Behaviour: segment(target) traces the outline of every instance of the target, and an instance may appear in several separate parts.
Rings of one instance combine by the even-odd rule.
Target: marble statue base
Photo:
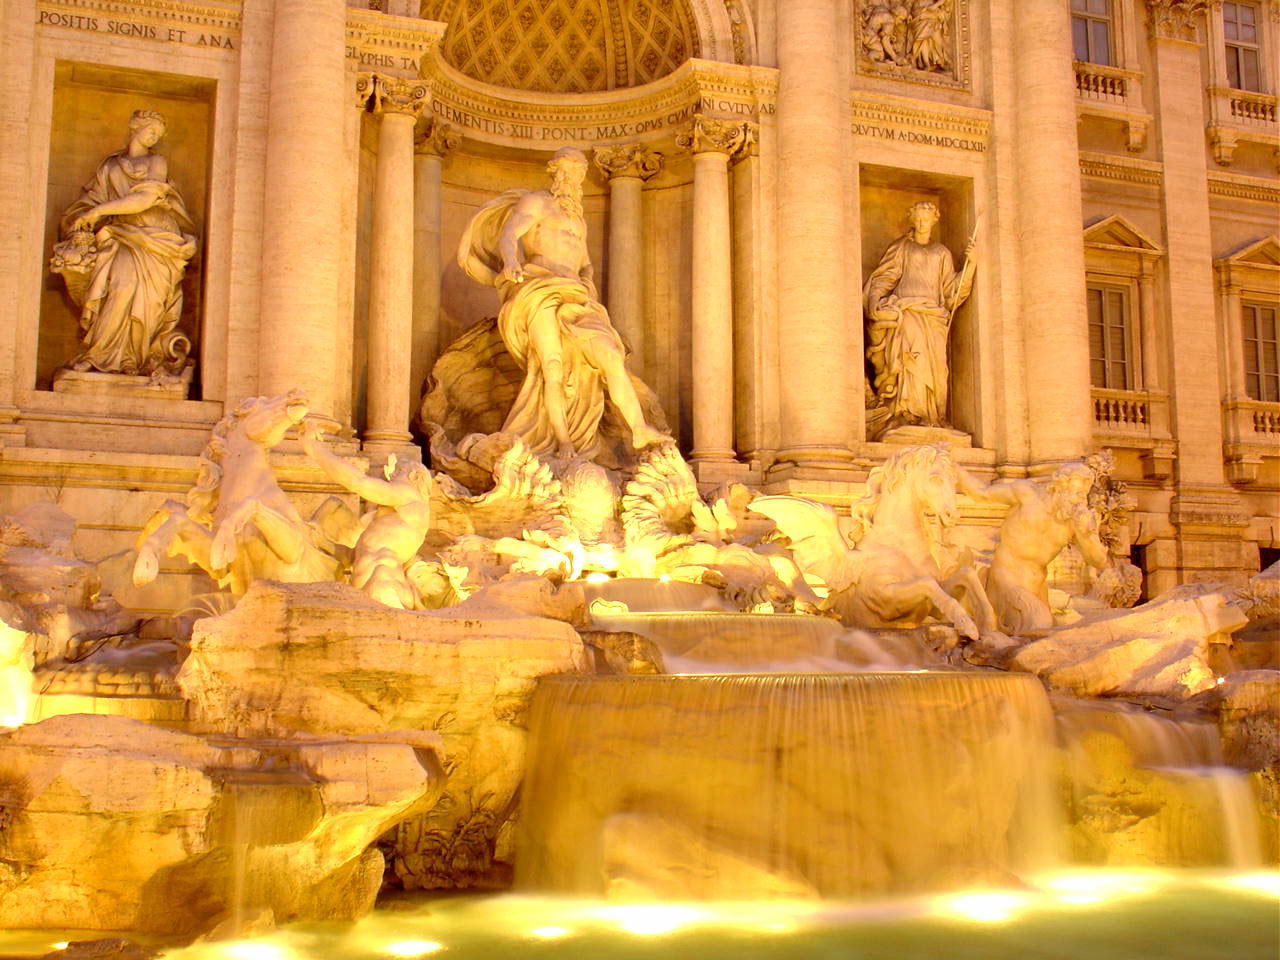
[[[894,427],[885,431],[877,438],[879,442],[900,445],[943,444],[957,448],[972,448],[972,438],[969,434],[945,426],[907,425]]]
[[[193,378],[194,366],[189,364],[180,374],[149,376],[106,373],[95,371],[76,371],[65,367],[56,372],[53,379],[53,392],[98,396],[137,397],[152,399],[184,400],[188,398]]]

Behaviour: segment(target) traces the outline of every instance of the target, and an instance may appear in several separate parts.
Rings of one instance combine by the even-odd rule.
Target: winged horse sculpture
[[[957,470],[945,446],[916,446],[902,449],[869,473],[866,494],[850,506],[854,522],[850,542],[841,534],[835,512],[827,505],[788,496],[770,496],[754,499],[748,509],[773,520],[779,532],[788,537],[793,556],[804,574],[821,579],[830,591],[823,607],[836,613],[846,625],[867,628],[914,627],[937,615],[971,640],[997,632],[996,617],[978,576],[967,557],[949,558],[945,532],[957,522]]]

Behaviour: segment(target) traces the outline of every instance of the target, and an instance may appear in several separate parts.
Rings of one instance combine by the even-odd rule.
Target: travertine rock
[[[502,588],[526,599],[534,586],[550,591],[545,581],[526,584],[503,584],[447,611],[413,612],[384,607],[348,585],[257,582],[231,612],[196,623],[190,652],[178,680],[192,704],[193,723],[207,729],[232,729],[281,736],[328,731],[355,734],[411,729],[439,731],[444,737],[449,784],[438,808],[400,829],[394,867],[407,884],[428,887],[470,886],[488,874],[496,834],[510,816],[525,753],[524,714],[538,675],[591,672],[591,656],[570,624],[518,611],[500,602]],[[544,610],[565,613],[553,597],[534,590]]]
[[[1280,765],[1280,670],[1246,670],[1229,675],[1219,687],[1206,696],[1222,731],[1224,757],[1229,764],[1256,770]]]
[[[1111,866],[1221,866],[1227,854],[1227,840],[1219,811],[1220,801],[1212,780],[1191,770],[1139,768],[1130,747],[1115,733],[1092,729],[1076,738],[1069,753],[1068,825],[1073,859],[1081,863]]]
[[[1202,586],[1181,587],[1137,608],[1100,615],[1062,629],[1019,650],[1010,661],[1014,667],[1040,675],[1053,686],[1083,696],[1153,696],[1182,700],[1213,687],[1217,681],[1207,659],[1210,642],[1222,642],[1248,621],[1228,591]]]
[[[306,738],[287,743],[202,738],[119,717],[77,715],[53,718],[0,737],[0,927],[45,927],[195,934],[238,910],[270,910],[277,920],[356,918],[371,907],[381,882],[382,857],[369,846],[400,820],[433,804],[443,785],[437,738],[416,731],[379,738]]]

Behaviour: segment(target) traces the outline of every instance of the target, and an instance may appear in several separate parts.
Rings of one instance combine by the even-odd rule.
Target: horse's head
[[[291,389],[288,393],[273,397],[258,397],[245,400],[237,410],[240,429],[249,440],[268,448],[274,447],[282,441],[289,429],[302,421],[309,414],[310,407],[305,392]]]
[[[948,449],[940,445],[921,445],[906,448],[895,453],[882,465],[873,469],[868,477],[866,494],[850,506],[855,520],[860,520],[864,530],[873,524],[882,504],[902,505],[905,500],[910,506],[913,514],[938,523],[943,528],[953,526],[957,519],[957,473]]]

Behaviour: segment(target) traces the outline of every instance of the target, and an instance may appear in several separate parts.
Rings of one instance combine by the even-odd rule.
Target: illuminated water
[[[508,895],[422,899],[399,904],[403,909],[380,909],[355,925],[293,925],[260,939],[167,950],[163,960],[386,960],[397,957],[438,957],[446,960],[749,960],[879,960],[1199,960],[1273,960],[1280,952],[1280,872],[1228,875],[1164,871],[1088,871],[1043,877],[1036,888],[970,891],[953,895],[870,903],[794,902],[617,904]],[[0,957],[33,957],[52,947],[54,933],[0,935]]]

